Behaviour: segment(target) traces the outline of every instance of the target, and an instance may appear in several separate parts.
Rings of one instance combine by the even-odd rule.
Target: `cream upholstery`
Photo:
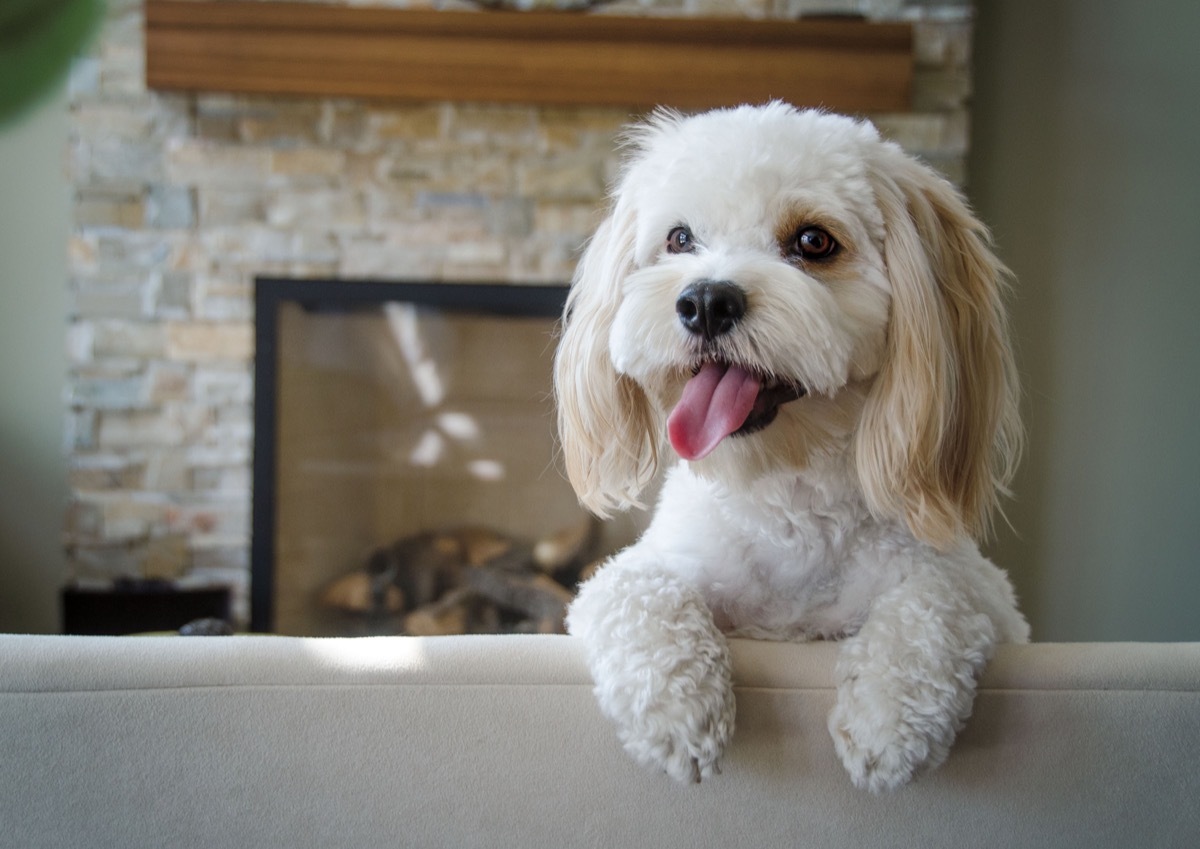
[[[825,727],[836,646],[734,642],[739,727],[721,775],[698,786],[682,786],[633,765],[594,706],[579,645],[570,637],[491,637],[322,640],[263,637],[205,638],[109,638],[2,636],[0,648],[0,845],[7,847],[498,847],[986,847],[1200,847],[1200,644],[1040,644],[1002,648],[982,683],[975,714],[944,768],[895,793],[878,798],[854,789],[837,761]]]

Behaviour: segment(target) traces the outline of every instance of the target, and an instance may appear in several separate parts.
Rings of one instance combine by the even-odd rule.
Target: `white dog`
[[[783,640],[842,639],[829,731],[854,784],[875,791],[891,788],[940,763],[971,710],[977,678],[998,642],[1029,638],[1007,576],[981,556],[976,543],[1014,468],[1021,443],[1015,372],[1002,302],[1004,270],[989,249],[988,235],[951,186],[861,121],[774,103],[687,116],[662,111],[629,134],[631,151],[611,211],[584,253],[571,291],[555,368],[561,437],[568,474],[583,504],[601,516],[633,506],[660,469],[667,441],[682,460],[666,476],[657,510],[644,537],[599,568],[569,608],[568,629],[583,640],[599,703],[631,756],[685,781],[713,773],[733,731],[735,709],[726,634]]]

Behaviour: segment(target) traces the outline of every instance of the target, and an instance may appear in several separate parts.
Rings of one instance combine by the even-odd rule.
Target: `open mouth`
[[[718,361],[710,361],[702,364],[685,386],[681,398],[668,419],[668,434],[673,448],[685,460],[698,460],[711,453],[724,438],[733,435],[746,435],[763,429],[773,422],[783,404],[799,399],[807,390],[797,382],[768,375],[764,376],[742,366]]]
[[[774,421],[782,405],[797,400],[806,394],[806,389],[800,384],[775,377],[768,377],[760,380],[760,389],[749,414],[741,426],[730,435],[737,436],[753,433],[766,427]]]

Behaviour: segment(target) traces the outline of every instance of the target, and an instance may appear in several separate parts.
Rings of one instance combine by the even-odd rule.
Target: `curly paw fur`
[[[616,724],[620,741],[628,753],[640,763],[662,769],[678,781],[695,782],[718,771],[718,761],[733,732],[735,711],[728,648],[699,592],[669,575],[622,570],[619,565],[603,569],[583,587],[568,616],[570,633],[585,637],[596,694],[602,712]]]
[[[977,680],[996,644],[996,628],[989,617],[974,612],[971,603],[943,576],[932,573],[915,575],[876,601],[871,616],[860,633],[843,644],[839,657],[837,701],[827,723],[838,754],[856,786],[876,793],[897,788],[921,771],[939,766],[947,757],[952,742],[971,712]]]

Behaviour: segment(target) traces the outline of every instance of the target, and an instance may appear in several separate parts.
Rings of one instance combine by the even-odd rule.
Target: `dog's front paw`
[[[677,780],[695,782],[718,771],[718,761],[733,733],[735,708],[728,646],[698,591],[673,576],[647,569],[625,569],[618,563],[601,571],[582,588],[568,615],[569,630],[584,641],[601,711],[616,724],[620,741],[628,753],[641,764],[661,769]]]
[[[662,769],[674,779],[685,782],[696,782],[719,771],[719,760],[732,735],[735,715],[735,702],[726,664],[695,664],[689,659],[680,669],[669,671],[631,668],[627,671],[640,677],[639,681],[610,682],[622,691],[598,683],[597,690],[602,709],[616,723],[619,737],[626,751],[641,764]]]
[[[856,694],[844,687],[839,690],[838,700],[829,718],[829,730],[837,752],[852,781],[857,787],[876,793],[895,789],[907,783],[920,769],[937,765],[931,755],[938,746],[934,746],[928,736],[901,718],[901,711],[894,705],[874,703],[875,699]],[[944,751],[937,759],[945,758]]]
[[[964,658],[942,657],[912,653],[902,658],[899,653],[873,652],[860,637],[845,644],[839,664],[839,680],[836,703],[829,718],[829,729],[837,751],[855,786],[877,793],[904,785],[918,773],[938,766],[945,760],[956,735],[969,715],[974,697],[976,664]]]
[[[828,722],[835,747],[855,786],[875,792],[895,789],[923,771],[935,768],[946,759],[956,735],[971,713],[979,678],[995,646],[995,626],[945,574],[932,569],[913,575],[874,602],[869,618],[858,634],[842,643],[837,664],[837,700]]]

